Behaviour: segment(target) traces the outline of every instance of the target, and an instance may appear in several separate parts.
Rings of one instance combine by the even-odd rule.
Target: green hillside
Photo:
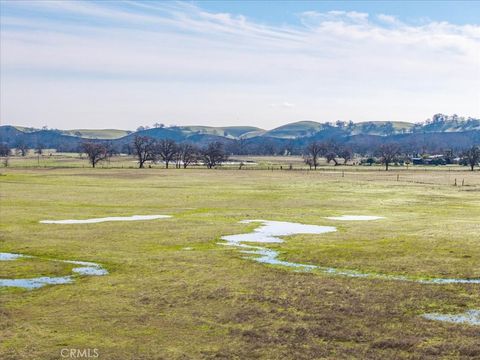
[[[17,125],[13,126],[11,126],[19,131],[26,133],[37,131],[39,130],[32,127],[16,126]],[[7,126],[9,125],[5,125],[3,126]]]
[[[413,123],[397,121],[369,121],[363,122],[355,123],[353,128],[350,131],[352,135],[364,134],[367,135],[385,135],[389,133],[389,132],[393,133],[406,132],[410,130],[414,127]]]
[[[264,136],[276,137],[281,138],[294,138],[303,136],[307,136],[319,131],[323,128],[323,124],[317,122],[311,121],[301,121],[287,124],[268,131],[264,133]]]
[[[224,136],[234,138],[238,138],[243,136],[244,134],[255,131],[264,131],[261,129],[256,127],[250,126],[238,126],[220,127],[198,126],[182,126],[178,128],[180,128],[184,134],[193,134],[195,133],[211,135]]]
[[[393,126],[395,130],[399,130],[404,129],[406,130],[411,128],[415,125],[413,123],[398,121],[371,121],[370,123],[377,125],[384,125],[387,123],[391,123]]]
[[[92,139],[117,139],[125,136],[129,134],[130,132],[126,130],[110,129],[74,129],[70,130],[62,130],[62,133],[66,135],[75,136]]]

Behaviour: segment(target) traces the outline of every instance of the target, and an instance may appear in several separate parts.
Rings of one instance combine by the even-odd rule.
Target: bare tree
[[[19,141],[21,142],[18,142],[16,147],[18,154],[19,154],[23,157],[25,157],[27,155],[29,148],[27,144],[23,141]]]
[[[381,162],[385,165],[385,170],[388,171],[389,165],[390,163],[395,162],[397,158],[400,154],[400,148],[397,144],[393,143],[387,143],[380,145],[380,146],[377,152],[377,153],[380,157]]]
[[[11,155],[11,151],[10,147],[6,144],[4,143],[0,143],[0,156],[2,157],[6,157]]]
[[[312,169],[313,165],[313,160],[310,156],[306,155],[304,155],[304,160],[305,164],[307,164],[309,166],[310,170]]]
[[[155,149],[155,153],[159,155],[160,157],[165,163],[166,168],[168,169],[169,165],[169,163],[175,159],[175,155],[177,154],[178,148],[176,142],[170,139],[162,139],[156,143]]]
[[[178,155],[180,160],[183,165],[184,170],[185,169],[191,164],[196,162],[198,158],[198,150],[194,145],[186,143],[182,143],[178,148]]]
[[[352,159],[353,157],[353,152],[351,148],[346,146],[342,146],[339,150],[338,153],[339,157],[343,159],[344,161],[344,165],[346,165],[348,161]]]
[[[114,145],[112,141],[107,141],[104,143],[108,153],[109,157],[112,157],[119,154],[118,148]]]
[[[337,144],[333,141],[331,140],[329,141],[321,144],[321,152],[322,156],[324,156],[328,164],[329,163],[333,161],[335,166],[339,165],[338,164],[337,157],[339,148]]]
[[[329,150],[325,155],[325,156],[327,163],[331,163],[329,162],[333,161],[335,166],[339,165],[338,164],[338,162],[336,158],[337,155],[335,151]]]
[[[96,164],[100,161],[106,160],[109,157],[107,149],[105,145],[101,143],[89,142],[84,142],[83,144],[82,142],[82,147],[83,151],[87,154],[89,161],[93,168],[95,168]]]
[[[38,143],[35,149],[35,153],[37,156],[37,160],[39,166],[40,160],[41,155],[42,157],[44,147],[43,144],[39,143],[39,145]]]
[[[224,150],[223,144],[220,142],[212,142],[205,148],[201,151],[201,155],[204,162],[206,166],[210,169],[223,162],[229,159]]]
[[[308,145],[305,150],[304,160],[306,164],[308,164],[311,169],[312,165],[316,171],[317,168],[319,159],[324,152],[324,149],[321,144],[317,143],[318,142],[313,142]]]
[[[480,163],[480,147],[478,146],[474,146],[469,149],[465,151],[462,155],[467,164],[471,167],[471,171],[474,171],[474,167],[478,164]]]
[[[145,162],[150,160],[154,160],[155,156],[155,142],[152,138],[144,136],[140,136],[136,135],[132,143],[133,152],[136,156],[139,164],[139,168],[143,168]]]

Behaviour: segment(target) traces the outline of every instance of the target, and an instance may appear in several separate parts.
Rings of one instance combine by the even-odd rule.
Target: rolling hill
[[[261,129],[256,127],[250,126],[240,126],[220,127],[198,126],[181,126],[177,127],[186,135],[203,134],[228,137],[233,138],[239,138],[248,133],[259,131],[264,131]]]
[[[112,129],[41,130],[8,125],[0,126],[0,142],[12,147],[23,145],[33,148],[39,145],[64,151],[77,151],[83,141],[108,141],[119,151],[126,151],[136,135],[151,137],[157,139],[167,138],[180,142],[189,142],[199,146],[203,146],[213,141],[219,141],[230,147],[231,153],[243,153],[241,152],[268,154],[279,153],[280,149],[291,153],[294,148],[298,151],[311,141],[333,141],[363,148],[390,141],[407,144],[413,144],[434,149],[445,148],[462,148],[480,142],[480,120],[472,118],[467,119],[436,114],[433,120],[416,124],[405,122],[374,121],[355,123],[351,122],[321,123],[313,121],[302,121],[291,123],[269,130],[265,130],[250,126],[213,127],[207,126],[180,126],[144,128],[136,132]]]
[[[74,129],[70,130],[61,130],[62,134],[71,136],[75,136],[88,139],[118,139],[128,135],[132,131],[113,129]]]
[[[262,136],[282,138],[290,138],[290,139],[312,135],[317,132],[324,128],[324,124],[319,123],[314,121],[300,121],[298,122],[290,123],[273,129],[265,132]]]

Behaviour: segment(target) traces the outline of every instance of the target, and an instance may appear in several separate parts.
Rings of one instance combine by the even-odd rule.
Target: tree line
[[[335,166],[340,165],[339,159],[342,159],[344,165],[354,158],[354,152],[352,148],[346,145],[338,144],[333,141],[328,141],[324,142],[313,142],[307,145],[304,150],[303,155],[304,162],[312,169],[316,169],[319,165],[320,159],[324,158],[328,164],[333,162]],[[409,163],[413,157],[418,156],[418,154],[413,154],[407,147],[403,147],[396,143],[391,142],[378,145],[369,155],[364,162],[372,164],[377,161],[384,165],[387,172],[390,165],[394,163]],[[472,146],[472,147],[457,153],[451,149],[444,150],[441,155],[445,160],[445,164],[453,162],[454,156],[460,158],[460,164],[469,166],[472,171],[476,165],[480,164],[480,146]]]
[[[202,148],[189,143],[178,143],[170,139],[162,139],[158,140],[147,136],[140,136],[136,135],[130,145],[129,151],[136,157],[139,167],[144,169],[146,162],[156,163],[162,161],[167,169],[172,163],[177,168],[187,168],[189,165],[202,163],[210,169],[228,160],[228,155],[225,151],[224,146],[221,142],[212,142]],[[95,167],[98,162],[109,159],[116,152],[108,143],[87,141],[82,144],[82,150],[87,156],[92,167]]]
[[[232,148],[218,141],[212,142],[202,147],[186,142],[177,142],[171,139],[155,139],[151,137],[135,135],[130,143],[122,151],[136,157],[139,168],[144,168],[146,163],[152,163],[163,162],[168,169],[173,163],[176,168],[185,168],[194,164],[202,164],[209,168],[213,168],[228,160],[229,154],[238,154],[238,149]],[[313,141],[306,145],[301,153],[304,161],[311,169],[317,169],[321,159],[336,166],[345,164],[355,159],[362,158],[361,163],[367,164],[382,163],[387,171],[391,164],[400,163],[409,164],[413,158],[422,156],[426,152],[407,144],[400,144],[393,142],[371,145],[368,151],[361,151],[357,148],[343,143],[338,143],[333,140]],[[79,150],[86,154],[92,167],[96,166],[100,161],[104,161],[119,153],[118,148],[110,141],[89,140],[82,143]],[[453,163],[453,158],[460,158],[460,164],[469,166],[473,170],[480,162],[480,146],[473,146],[465,150],[457,151],[450,149],[446,149],[439,151],[445,164]],[[5,143],[0,143],[0,156],[6,158],[11,155],[12,151]],[[17,155],[26,156],[29,149],[23,142],[15,150]],[[44,150],[44,146],[40,144],[33,149],[39,159]],[[263,154],[274,155],[277,154],[271,149]],[[294,153],[289,151],[285,151],[284,155]],[[268,142],[262,146],[268,149]],[[288,143],[286,149],[291,150]]]

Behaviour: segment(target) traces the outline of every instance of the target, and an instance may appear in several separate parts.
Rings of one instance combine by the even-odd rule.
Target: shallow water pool
[[[75,276],[73,275],[66,275],[68,276],[52,277],[44,276],[40,277],[17,279],[0,279],[0,287],[14,287],[28,289],[36,289],[48,285],[55,285],[73,283]],[[72,268],[72,272],[77,275],[90,276],[99,276],[108,274],[108,271],[98,264],[91,262],[87,262],[70,260],[44,259],[50,261],[74,264],[80,266]],[[36,258],[33,256],[9,253],[0,253],[0,261],[12,261],[24,258]]]
[[[134,216],[122,217],[109,217],[97,218],[78,220],[73,219],[63,220],[43,220],[38,222],[44,224],[86,224],[107,222],[118,221],[140,221],[160,219],[167,218],[172,218],[168,215],[132,215]]]

